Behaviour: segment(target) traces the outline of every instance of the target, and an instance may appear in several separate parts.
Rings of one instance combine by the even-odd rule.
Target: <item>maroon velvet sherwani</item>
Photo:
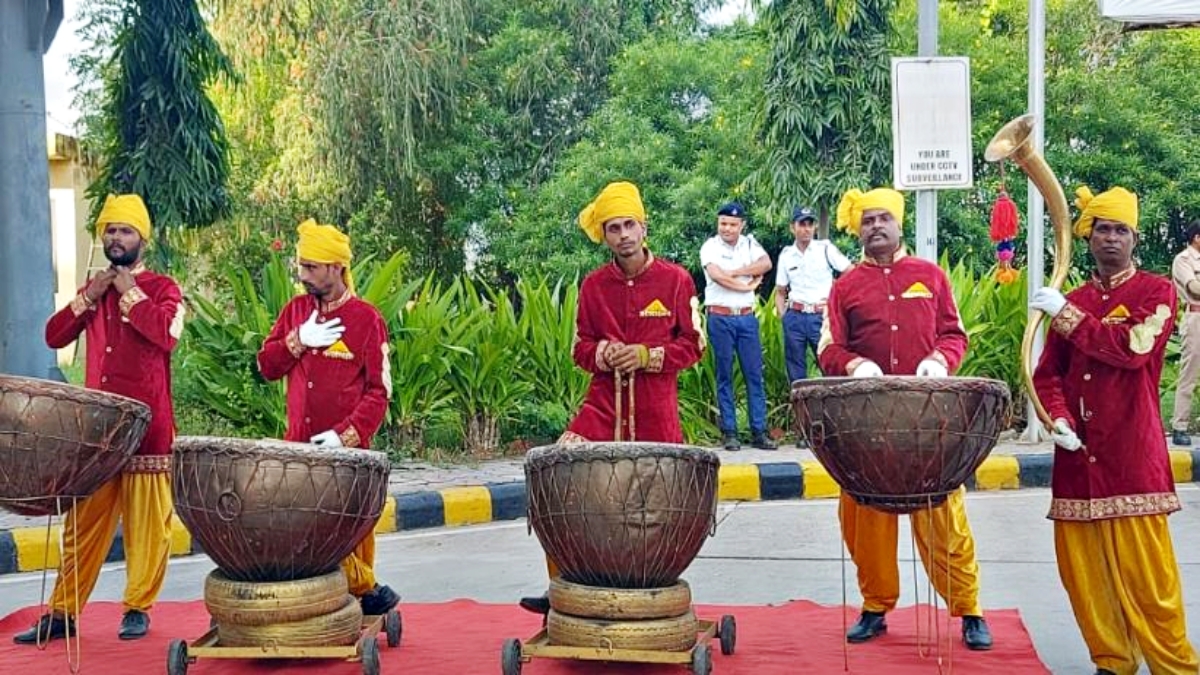
[[[580,411],[569,425],[567,431],[591,441],[613,440],[617,422],[614,373],[605,365],[601,356],[608,343],[643,344],[649,349],[649,364],[634,373],[634,411],[630,411],[627,384],[622,390],[621,438],[629,441],[631,423],[638,441],[683,442],[678,410],[677,381],[679,372],[695,364],[701,356],[703,347],[698,326],[698,304],[693,280],[683,267],[650,256],[646,265],[633,278],[627,278],[617,262],[611,262],[590,273],[582,283],[579,299],[576,342],[573,351],[574,362],[593,376]]]
[[[86,387],[121,395],[141,401],[149,406],[152,413],[151,423],[136,455],[125,468],[126,472],[170,472],[169,462],[175,430],[171,393],[170,358],[183,329],[184,308],[180,288],[171,278],[149,271],[139,264],[133,271],[136,285],[121,296],[111,287],[94,306],[88,304],[82,289],[72,301],[48,320],[45,331],[46,345],[57,349],[68,345],[86,331]]]
[[[1135,515],[1164,514],[1179,510],[1162,423],[1158,389],[1166,347],[1174,325],[1177,298],[1169,280],[1159,276],[1130,269],[1131,274],[1118,275],[1109,288],[1095,279],[1066,295],[1068,303],[1055,319],[1034,378],[1035,390],[1051,418],[1067,420],[1086,447],[1073,453],[1057,447],[1053,463],[1051,520],[1089,521]]]
[[[287,375],[287,403],[288,425],[285,440],[307,443],[314,436],[328,430],[336,431],[345,447],[369,448],[372,437],[383,422],[390,396],[391,384],[386,326],[380,313],[371,305],[348,292],[342,299],[330,304],[317,318],[323,323],[339,317],[346,330],[339,341],[327,348],[306,348],[299,342],[298,329],[318,307],[317,299],[309,295],[297,296],[285,306],[258,354],[258,365],[263,376],[270,381]]]
[[[834,284],[829,297],[825,326],[818,350],[820,367],[829,375],[847,375],[865,359],[875,362],[885,375],[913,375],[921,361],[927,358],[939,359],[952,374],[962,362],[969,341],[960,321],[948,278],[942,269],[931,262],[909,255],[900,249],[891,265],[880,265],[866,259],[839,278]]]
[[[926,358],[940,361],[952,374],[961,363],[969,341],[962,326],[948,278],[938,265],[909,255],[901,248],[888,266],[866,259],[835,281],[828,300],[826,319],[817,353],[822,370],[831,375],[848,375],[866,359],[875,362],[885,375],[914,375],[920,362]],[[983,613],[978,599],[980,582],[974,543],[960,487],[940,505],[913,514],[910,521],[926,573],[954,616],[978,616]],[[839,503],[839,516],[844,540],[857,569],[858,584],[863,597],[863,611],[886,612],[894,608],[900,596],[900,579],[897,560],[898,516],[859,504],[843,491]]]

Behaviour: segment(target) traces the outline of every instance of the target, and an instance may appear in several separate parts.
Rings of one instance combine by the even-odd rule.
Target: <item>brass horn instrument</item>
[[[1031,139],[1036,120],[1034,115],[1026,114],[1010,121],[997,132],[985,149],[984,158],[990,162],[1001,162],[1006,159],[1012,160],[1028,176],[1045,200],[1054,232],[1055,255],[1049,285],[1057,290],[1061,289],[1069,272],[1073,239],[1067,200],[1059,181],[1042,156],[1033,149]],[[1033,404],[1037,415],[1047,430],[1053,429],[1053,421],[1038,397],[1033,385],[1032,349],[1034,340],[1046,316],[1042,311],[1036,310],[1027,325],[1021,345],[1022,378],[1029,397]]]

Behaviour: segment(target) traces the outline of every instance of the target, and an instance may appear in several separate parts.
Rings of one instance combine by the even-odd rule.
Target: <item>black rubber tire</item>
[[[368,635],[361,638],[358,647],[359,656],[361,660],[361,667],[363,675],[380,675],[381,670],[380,653],[378,643],[376,637],[372,635]]]
[[[387,611],[384,620],[384,625],[386,637],[386,641],[389,648],[395,648],[400,646],[402,637],[402,619],[400,613],[394,609]]]
[[[736,622],[733,615],[723,615],[720,620],[718,631],[718,635],[720,643],[721,653],[726,656],[734,654],[736,645]]]
[[[691,668],[693,675],[711,675],[712,669],[712,658],[711,647],[707,644],[697,644],[692,650],[692,657]]]
[[[187,652],[187,644],[184,640],[176,639],[169,642],[167,653],[167,675],[186,675],[189,664],[189,660]]]
[[[520,675],[522,667],[521,650],[521,644],[519,640],[515,638],[508,638],[503,644],[501,657],[502,675]]]

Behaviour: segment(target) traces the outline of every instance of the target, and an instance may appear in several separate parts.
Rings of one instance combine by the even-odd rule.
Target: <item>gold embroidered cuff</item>
[[[128,317],[131,310],[135,305],[143,301],[148,300],[148,296],[137,286],[131,286],[121,297],[119,303],[120,310],[123,316]]]
[[[578,444],[591,442],[588,439],[574,432],[568,430],[563,432],[563,434],[558,438],[557,443],[561,445]]]
[[[648,362],[646,366],[646,371],[656,373],[661,372],[664,365],[665,357],[665,348],[660,346],[648,349]]]
[[[293,329],[288,332],[285,338],[285,345],[294,358],[299,358],[304,352],[304,346],[300,341],[298,335],[298,329]]]
[[[1083,321],[1087,315],[1083,310],[1068,302],[1059,313],[1051,322],[1051,329],[1065,337],[1070,335]]]
[[[69,304],[71,310],[74,317],[78,317],[90,310],[94,308],[94,304],[89,301],[84,293],[80,293],[74,297]]]
[[[846,368],[846,375],[851,376],[857,367],[867,360],[863,357],[856,357],[847,363]]]
[[[172,455],[134,455],[129,461],[124,468],[124,472],[141,474],[152,473],[169,473],[171,470]]]
[[[595,355],[595,364],[598,370],[605,372],[612,371],[607,362],[605,357],[605,353],[610,343],[606,340],[602,340],[598,343]]]
[[[343,446],[349,448],[356,448],[361,446],[361,439],[356,429],[351,425],[338,435]]]

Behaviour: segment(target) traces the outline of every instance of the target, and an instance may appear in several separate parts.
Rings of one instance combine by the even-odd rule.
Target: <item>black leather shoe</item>
[[[753,436],[751,443],[752,447],[763,450],[777,450],[777,444],[765,433],[758,433]]]
[[[380,616],[385,614],[396,606],[401,599],[398,593],[386,585],[375,584],[373,590],[363,595],[360,599],[360,605],[364,616]]]
[[[45,613],[34,626],[27,630],[13,636],[13,642],[19,644],[36,644],[40,642],[44,643],[52,640],[64,638],[68,635],[74,637],[76,633],[74,621],[62,616],[53,616]]]
[[[150,617],[144,612],[137,610],[129,610],[124,613],[118,635],[119,639],[124,640],[132,640],[139,639],[145,636],[148,632],[150,624]]]
[[[846,634],[846,640],[851,643],[863,643],[887,632],[887,626],[884,613],[863,611],[858,621]]]
[[[962,629],[963,641],[968,649],[982,651],[991,649],[993,645],[992,636],[984,618],[979,616],[962,616]]]
[[[1186,431],[1174,430],[1172,432],[1172,445],[1177,446],[1192,446],[1192,441],[1190,436]]]
[[[725,434],[723,440],[723,446],[726,451],[737,451],[741,450],[741,444],[736,434]]]
[[[544,594],[540,596],[532,596],[520,598],[519,606],[527,611],[545,616],[549,613],[551,606],[548,594]]]

